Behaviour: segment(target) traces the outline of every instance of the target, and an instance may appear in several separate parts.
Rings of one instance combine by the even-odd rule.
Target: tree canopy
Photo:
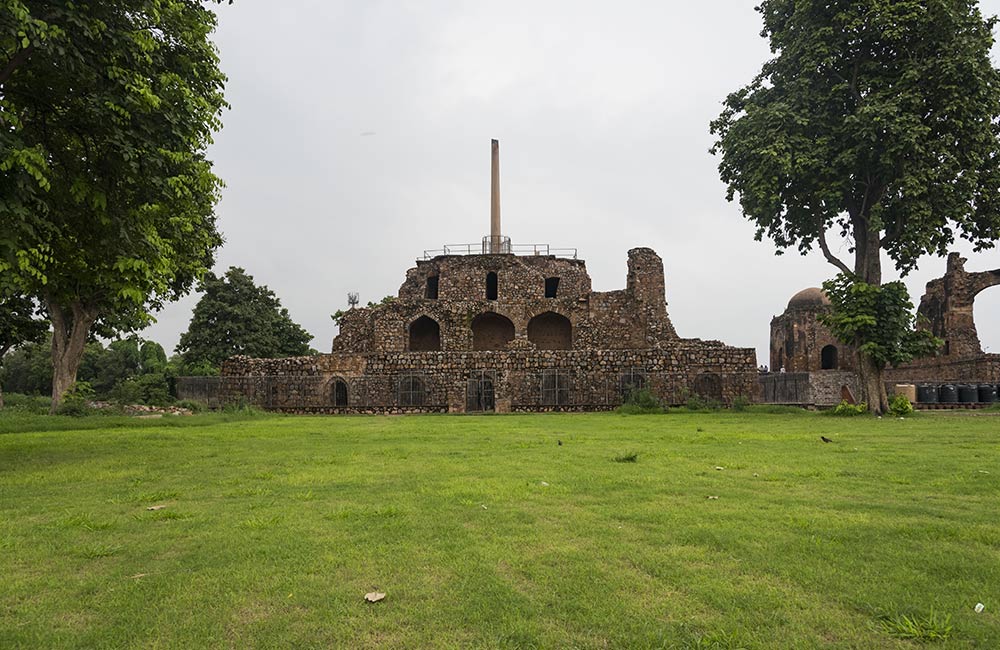
[[[225,80],[210,35],[217,21],[213,12],[198,0],[119,0],[95,3],[18,0],[0,0],[0,275],[19,292],[41,300],[53,324],[54,406],[74,380],[87,338],[93,330],[105,336],[142,328],[161,304],[185,294],[213,261],[214,250],[222,243],[213,211],[222,186],[205,155],[225,104],[222,93]]]
[[[829,2],[793,0],[763,0],[758,8],[773,55],[752,83],[727,97],[723,113],[710,126],[717,139],[712,151],[721,157],[719,171],[731,201],[737,196],[744,215],[757,226],[756,239],[771,238],[780,252],[793,247],[804,253],[818,247],[833,266],[857,281],[874,286],[881,285],[883,252],[903,275],[914,269],[921,254],[944,255],[958,236],[972,242],[977,250],[993,248],[1000,233],[1000,76],[990,60],[996,18],[984,18],[974,0],[836,0]],[[829,232],[847,239],[851,259],[838,257],[826,239]],[[875,370],[870,357],[862,352],[860,371]],[[876,371],[865,378],[866,385],[875,387],[882,376]]]
[[[204,294],[195,307],[189,328],[181,337],[177,349],[186,367],[211,366],[216,368],[226,359],[237,354],[265,358],[306,355],[311,353],[309,346],[312,336],[294,322],[273,292],[265,285],[257,286],[243,268],[231,267],[223,277],[207,274],[198,289]]]

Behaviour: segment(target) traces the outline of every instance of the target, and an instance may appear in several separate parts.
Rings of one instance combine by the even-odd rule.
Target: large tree
[[[0,294],[0,368],[7,352],[15,346],[38,341],[42,339],[48,329],[48,323],[36,317],[37,307],[33,300],[20,296],[10,296],[4,297]],[[0,410],[4,407],[2,384],[0,381]]]
[[[216,25],[215,14],[199,0],[124,0],[72,3],[54,1],[0,0],[0,264],[0,275],[20,292],[40,299],[53,325],[53,410],[75,379],[86,341],[93,331],[106,335],[140,329],[163,303],[185,294],[212,263],[215,249],[221,244],[214,213],[221,185],[205,155],[225,104],[222,93],[224,80],[210,35]]]
[[[989,60],[996,18],[983,19],[975,0],[763,0],[759,8],[773,56],[749,85],[726,98],[724,112],[710,127],[718,137],[712,153],[721,154],[720,171],[731,201],[737,193],[744,215],[757,225],[756,239],[768,236],[780,250],[796,248],[803,254],[818,247],[831,265],[854,280],[877,287],[882,284],[883,253],[904,276],[924,253],[945,254],[957,235],[972,242],[978,250],[992,247],[1000,234],[1000,75]],[[880,365],[861,347],[858,362],[864,398],[876,412],[888,407]],[[829,233],[847,239],[852,259],[839,257],[827,240]]]
[[[309,346],[312,336],[292,320],[289,314],[272,291],[265,285],[257,286],[243,268],[231,267],[222,278],[208,273],[198,289],[205,293],[196,306],[188,330],[181,337],[177,349],[188,368],[218,367],[221,362],[234,355],[245,355],[261,358],[307,355],[311,353]]]

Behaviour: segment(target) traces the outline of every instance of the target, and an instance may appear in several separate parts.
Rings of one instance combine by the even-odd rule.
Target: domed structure
[[[831,305],[830,301],[822,290],[816,287],[812,287],[801,290],[797,293],[789,300],[787,309],[812,309]]]
[[[853,368],[853,350],[836,340],[828,329],[817,318],[819,314],[829,309],[831,302],[820,288],[810,287],[800,291],[791,298],[784,313],[773,318],[771,324],[771,370],[776,371],[783,369],[787,372],[811,372],[823,370],[848,370]]]

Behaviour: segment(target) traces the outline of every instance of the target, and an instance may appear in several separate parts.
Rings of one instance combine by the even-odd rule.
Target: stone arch
[[[335,377],[330,381],[330,394],[331,404],[336,407],[345,407],[349,405],[349,390],[347,382],[343,378]]]
[[[500,350],[505,348],[508,342],[514,339],[515,329],[513,322],[509,318],[494,312],[485,312],[475,317],[472,322],[473,350]]]
[[[527,335],[530,342],[534,343],[539,350],[567,350],[572,349],[572,324],[567,317],[552,311],[547,311],[536,316],[529,321],[527,328]]]
[[[721,402],[723,397],[723,384],[721,376],[715,373],[701,373],[695,377],[692,388],[692,393],[706,399],[718,402]]]
[[[839,369],[839,352],[837,347],[831,344],[823,347],[821,351],[821,370],[834,370]]]
[[[441,351],[441,338],[440,327],[437,321],[426,315],[422,315],[409,325],[409,345],[408,350],[414,352]]]

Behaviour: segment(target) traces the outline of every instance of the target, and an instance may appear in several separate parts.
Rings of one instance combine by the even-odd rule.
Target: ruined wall
[[[440,327],[440,348],[444,351],[470,351],[474,349],[472,325],[477,316],[488,313],[498,313],[513,322],[515,335],[507,349],[531,349],[535,347],[529,340],[529,325],[533,318],[552,313],[570,320],[572,334],[568,337],[572,349],[638,349],[666,345],[678,338],[666,310],[662,259],[651,249],[629,250],[627,289],[610,292],[592,292],[590,278],[582,261],[543,256],[492,255],[444,256],[421,262],[410,270],[396,300],[376,307],[350,310],[341,320],[340,333],[333,341],[332,352],[403,352],[411,350],[410,328],[421,316],[433,319]],[[486,300],[486,278],[489,273],[497,273],[497,300]],[[545,298],[546,278],[560,278],[556,298]],[[437,277],[438,298],[425,298],[429,276]]]
[[[1000,383],[1000,354],[981,354],[974,357],[958,358],[943,356],[917,360],[899,367],[894,367],[886,369],[886,381],[893,383],[938,383],[955,382]]]
[[[928,282],[919,306],[920,325],[927,328],[936,336],[945,341],[944,355],[956,358],[971,357],[983,354],[974,319],[973,307],[976,295],[987,288],[1000,284],[1000,269],[984,272],[972,273],[965,271],[964,265],[967,260],[955,252],[948,255],[946,274],[942,277]]]
[[[601,410],[617,407],[635,379],[669,404],[682,404],[692,392],[727,403],[737,396],[752,398],[758,389],[755,350],[728,347],[716,342],[684,341],[668,348],[653,350],[617,350],[377,353],[366,356],[333,354],[304,358],[267,360],[238,357],[224,363],[220,390],[226,401],[243,399],[270,409],[287,411],[379,413],[384,412],[466,412],[469,402],[470,380],[488,373],[494,393],[496,411]],[[348,384],[348,407],[333,407],[333,387],[338,379]],[[419,405],[412,401],[414,381],[421,386]]]

